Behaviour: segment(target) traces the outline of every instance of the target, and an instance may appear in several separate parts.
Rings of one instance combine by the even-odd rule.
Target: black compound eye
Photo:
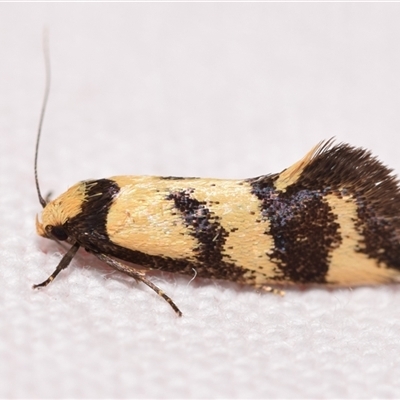
[[[64,228],[58,226],[54,226],[48,225],[47,227],[46,225],[46,230],[49,234],[51,236],[60,241],[64,241],[68,239],[68,235]]]

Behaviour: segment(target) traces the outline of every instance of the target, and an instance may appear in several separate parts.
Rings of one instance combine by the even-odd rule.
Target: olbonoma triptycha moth
[[[105,179],[81,181],[52,201],[45,200],[40,193],[37,171],[38,148],[49,90],[49,57],[46,51],[47,81],[37,138],[35,158],[35,179],[39,200],[43,208],[41,217],[36,219],[36,228],[40,236],[72,245],[48,279],[34,287],[46,286],[69,265],[80,246],[112,267],[144,283],[165,299],[179,316],[181,312],[172,300],[146,277],[146,270],[159,270],[190,275],[195,271],[198,277],[227,280],[279,292],[269,286],[315,284],[337,286],[367,285],[394,282],[400,273],[400,197],[399,182],[392,172],[366,150],[330,140],[320,142],[299,161],[281,172],[243,180],[229,180],[175,177],[135,176],[116,176]],[[136,264],[139,268],[125,262]]]

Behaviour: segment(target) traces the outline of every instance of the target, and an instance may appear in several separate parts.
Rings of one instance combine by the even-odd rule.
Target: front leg
[[[182,313],[172,300],[171,298],[166,295],[163,291],[146,278],[145,273],[138,270],[131,266],[122,263],[113,259],[105,254],[101,253],[91,253],[93,254],[102,261],[106,262],[110,266],[117,270],[126,274],[134,278],[135,280],[143,282],[145,284],[153,290],[166,301],[169,303],[169,304],[177,314],[178,316],[182,316]]]

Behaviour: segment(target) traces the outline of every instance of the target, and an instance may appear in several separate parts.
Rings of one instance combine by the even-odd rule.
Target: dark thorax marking
[[[68,232],[87,250],[95,252],[107,252],[101,248],[103,243],[109,242],[109,239],[106,227],[107,216],[111,205],[120,190],[116,182],[108,179],[100,179],[86,182],[86,195],[85,200],[82,205],[82,212],[70,220],[66,224]]]

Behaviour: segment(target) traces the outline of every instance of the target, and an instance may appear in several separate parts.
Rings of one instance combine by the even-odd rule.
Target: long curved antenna
[[[51,76],[50,65],[49,44],[48,31],[44,29],[43,36],[43,49],[45,65],[46,82],[45,83],[45,91],[41,110],[35,148],[34,167],[35,183],[39,201],[43,208],[46,206],[47,202],[43,197],[40,190],[38,178],[37,166],[39,146],[41,134],[45,113],[49,95],[50,90]]]

